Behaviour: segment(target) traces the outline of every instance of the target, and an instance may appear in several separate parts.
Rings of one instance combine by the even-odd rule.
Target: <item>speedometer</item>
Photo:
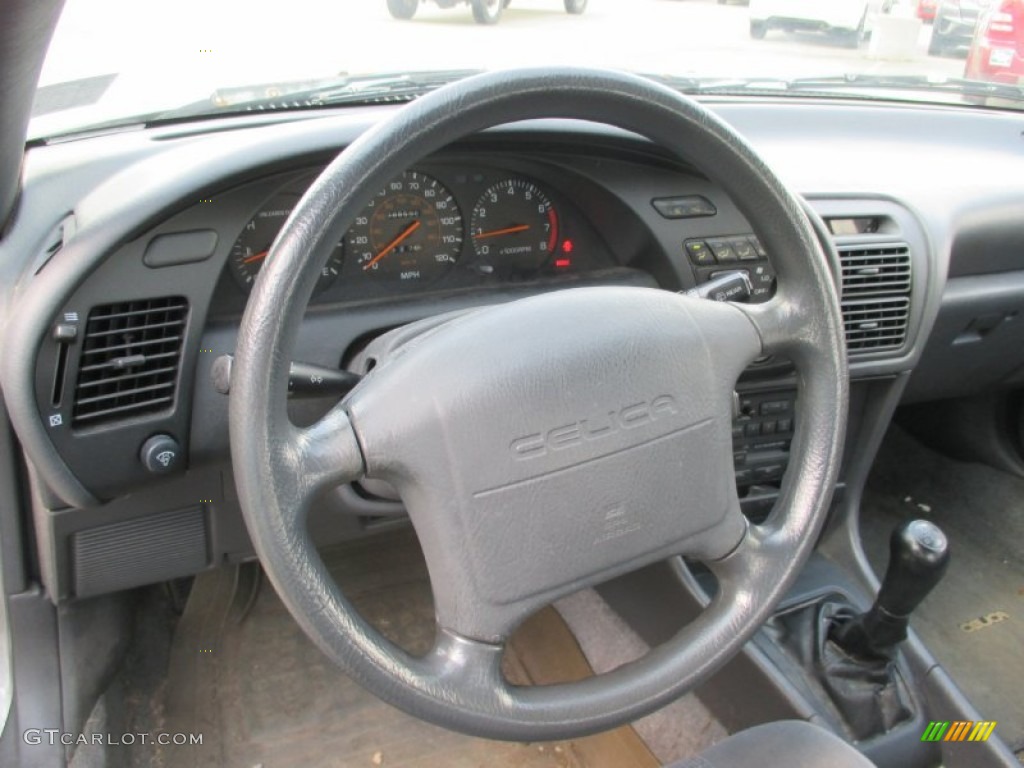
[[[463,223],[461,213],[451,193],[434,178],[415,171],[407,171],[378,193],[355,220],[345,237],[346,249],[351,271],[357,277],[399,281],[428,282],[442,275],[456,264],[461,253],[463,238]]]

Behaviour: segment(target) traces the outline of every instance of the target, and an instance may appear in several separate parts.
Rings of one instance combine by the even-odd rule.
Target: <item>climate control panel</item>
[[[796,392],[791,390],[740,393],[738,414],[733,423],[733,444],[736,484],[742,496],[758,486],[777,488],[787,467],[796,418]]]

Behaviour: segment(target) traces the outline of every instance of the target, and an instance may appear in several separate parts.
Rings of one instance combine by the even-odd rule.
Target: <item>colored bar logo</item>
[[[922,735],[921,741],[934,742],[942,741],[957,742],[969,741],[982,742],[987,741],[997,725],[997,721],[931,721]]]

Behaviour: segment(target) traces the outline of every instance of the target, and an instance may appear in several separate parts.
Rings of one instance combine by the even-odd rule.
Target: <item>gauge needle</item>
[[[474,239],[481,239],[527,231],[531,226],[523,224],[486,232],[482,232],[474,235]]]
[[[420,227],[421,223],[418,218],[407,227],[382,250],[363,266],[364,271],[372,267],[397,247]]]
[[[270,250],[264,250],[264,251],[254,254],[242,260],[242,264],[248,264],[264,259],[268,254]]]

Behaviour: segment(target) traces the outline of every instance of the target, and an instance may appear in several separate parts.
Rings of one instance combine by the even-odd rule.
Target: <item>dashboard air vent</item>
[[[911,273],[911,259],[907,244],[861,245],[843,245],[838,247],[842,270],[842,306],[848,349],[850,353],[865,353],[902,348],[906,340],[910,311]]]
[[[104,305],[91,309],[87,322],[75,390],[72,423],[73,427],[86,427],[170,408],[174,400],[189,305],[184,297],[166,297]]]

